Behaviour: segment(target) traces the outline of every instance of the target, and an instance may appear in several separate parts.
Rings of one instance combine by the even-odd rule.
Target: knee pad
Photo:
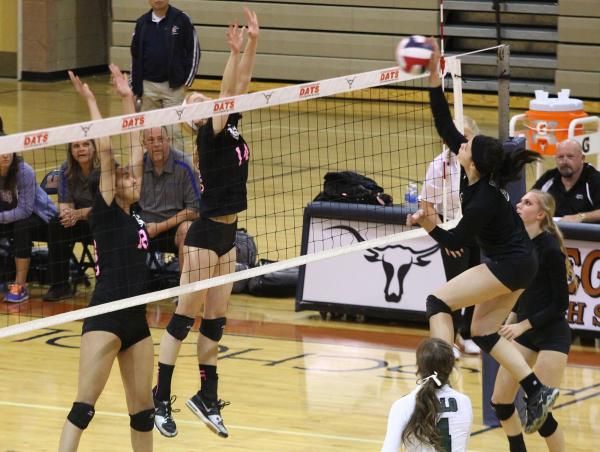
[[[199,331],[204,336],[212,340],[212,341],[219,342],[222,337],[225,325],[227,320],[225,317],[214,319],[203,319],[201,323]]]
[[[438,298],[433,295],[429,295],[426,300],[426,314],[427,320],[434,315],[439,313],[443,313],[452,314],[452,310],[445,302]]]
[[[515,411],[515,407],[514,403],[508,404],[496,404],[491,401],[491,405],[499,421],[506,421],[512,416]]]
[[[190,331],[194,323],[195,319],[175,313],[172,317],[167,327],[167,332],[177,340],[182,341],[186,338]]]
[[[154,427],[154,423],[155,409],[149,409],[137,413],[132,415],[130,413],[130,427],[134,430],[142,432],[147,432],[151,431]]]
[[[542,425],[538,431],[541,437],[546,438],[552,435],[556,430],[558,426],[557,422],[550,411],[547,416],[546,421]]]
[[[483,336],[473,336],[472,339],[482,350],[489,354],[493,348],[500,339],[498,332]]]
[[[94,406],[85,403],[79,402],[74,402],[72,407],[67,417],[70,422],[77,427],[82,430],[86,429],[93,418],[95,413]]]

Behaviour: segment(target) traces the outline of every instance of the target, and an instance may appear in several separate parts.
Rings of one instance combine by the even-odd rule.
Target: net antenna
[[[461,62],[458,57],[445,58],[444,70],[442,74],[442,81],[448,73],[452,79],[453,93],[454,115],[454,120],[458,130],[464,134],[464,123],[463,102],[462,91]],[[450,167],[452,163],[451,152],[448,146],[444,142],[443,147],[444,168],[442,185],[443,193],[443,218],[447,218],[448,208],[449,189]],[[460,205],[451,207],[457,210],[457,214],[456,219],[462,216]],[[454,164],[459,165],[456,158]],[[445,85],[443,82],[442,87],[445,91]]]
[[[279,233],[291,242],[280,253],[279,261],[231,274],[52,316],[14,323],[8,312],[5,328],[0,329],[0,338],[7,337],[88,317],[161,300],[329,258],[425,236],[426,232],[420,228],[304,255],[299,255],[303,208],[322,187],[324,172],[351,169],[367,171],[390,182],[395,179],[399,191],[405,181],[389,163],[404,165],[404,170],[422,173],[420,181],[424,178],[426,167],[441,150],[440,140],[432,126],[432,117],[429,109],[426,80],[429,74],[414,76],[401,73],[396,66],[382,69],[221,99],[172,107],[164,109],[91,121],[0,137],[0,154],[50,148],[74,142],[198,120],[220,114],[247,112],[245,116],[250,123],[241,131],[252,146],[256,132],[267,134],[255,143],[254,158],[250,163],[255,173],[249,181],[249,192],[261,179],[257,174],[268,159],[295,158],[310,132],[319,140],[317,149],[308,144],[304,158],[312,158],[303,174],[291,185],[274,186],[283,199],[291,190],[303,196],[292,213],[301,219],[289,226],[283,213],[273,208],[276,232],[265,232],[260,240],[269,244],[277,241]],[[328,117],[315,126],[312,116],[304,126],[293,117],[312,113],[316,107],[323,108]],[[260,230],[263,206],[255,202],[254,211],[248,211],[245,221]],[[449,58],[448,74],[460,73],[460,60]],[[262,179],[278,180],[281,175],[299,173],[291,164],[288,174],[263,174]],[[284,141],[290,144],[290,155],[274,155]],[[287,120],[274,137],[271,121]],[[461,96],[454,96],[454,108],[462,116]],[[398,114],[404,115],[407,122],[403,129],[397,126]],[[268,115],[276,105],[274,117],[261,124],[261,115]],[[374,152],[378,152],[379,168],[373,168]],[[443,227],[453,227],[456,222],[446,222]],[[391,119],[383,128],[381,118]],[[257,126],[251,122],[255,116],[260,121]],[[314,176],[312,185],[306,175]],[[397,200],[401,198],[400,193],[394,193]],[[386,85],[398,85],[391,89]]]

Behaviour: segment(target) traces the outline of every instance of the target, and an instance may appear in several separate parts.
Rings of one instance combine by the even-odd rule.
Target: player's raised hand
[[[83,83],[78,76],[76,76],[73,72],[69,70],[68,73],[70,79],[77,93],[85,99],[88,100],[95,100],[95,96],[89,87],[87,83]]]
[[[112,75],[112,83],[114,87],[117,92],[121,97],[125,97],[132,96],[133,94],[129,84],[127,76],[121,72],[120,68],[112,62],[109,66],[109,69]]]
[[[238,55],[241,52],[243,44],[244,36],[244,31],[245,27],[239,27],[238,22],[229,24],[226,34],[227,40],[230,50]]]
[[[427,43],[431,45],[433,51],[428,66],[428,70],[430,73],[430,86],[435,87],[440,85],[441,81],[439,75],[439,66],[441,55],[439,47],[436,39],[432,37],[427,38]]]
[[[259,26],[256,12],[244,7],[244,15],[245,15],[248,32],[248,37],[255,40],[258,38],[260,30],[259,31]]]

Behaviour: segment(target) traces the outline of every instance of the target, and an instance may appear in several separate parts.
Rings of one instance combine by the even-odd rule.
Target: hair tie
[[[428,380],[433,380],[435,384],[439,387],[443,387],[441,381],[440,381],[437,376],[439,374],[435,371],[434,370],[433,374],[427,377],[421,379],[416,382],[421,385],[425,384]]]

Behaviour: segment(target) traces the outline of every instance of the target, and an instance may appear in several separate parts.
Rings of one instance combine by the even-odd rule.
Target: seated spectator
[[[183,252],[184,240],[191,222],[198,217],[200,190],[200,182],[197,174],[194,170],[191,158],[183,152],[170,147],[170,140],[166,127],[156,127],[143,131],[143,142],[146,153],[144,157],[144,173],[139,204],[141,208],[141,215],[146,224],[147,231],[150,238],[150,250],[174,253],[178,255],[180,268],[183,268]]]
[[[56,301],[73,296],[73,290],[69,282],[69,262],[74,242],[88,243],[92,241],[90,225],[88,220],[94,198],[90,189],[92,177],[98,178],[97,170],[99,163],[94,140],[85,140],[67,144],[67,159],[61,166],[59,174],[58,189],[59,216],[50,222],[49,227],[48,240],[50,265],[49,270],[50,288],[42,299],[46,301]]]
[[[556,168],[546,171],[532,188],[550,193],[554,197],[556,204],[556,217],[562,217],[562,221],[595,223],[600,222],[600,173],[591,165],[585,162],[585,157],[581,146],[577,141],[567,140],[558,144],[555,156]]]
[[[14,154],[1,154],[0,159],[0,237],[12,238],[16,272],[14,283],[9,284],[5,296],[5,302],[18,303],[28,300],[27,278],[31,257],[32,241],[47,241],[48,222],[57,214],[56,208],[45,192],[36,182],[33,169],[18,156]],[[6,285],[6,275],[2,275],[0,283]],[[6,135],[0,128],[0,136]]]

